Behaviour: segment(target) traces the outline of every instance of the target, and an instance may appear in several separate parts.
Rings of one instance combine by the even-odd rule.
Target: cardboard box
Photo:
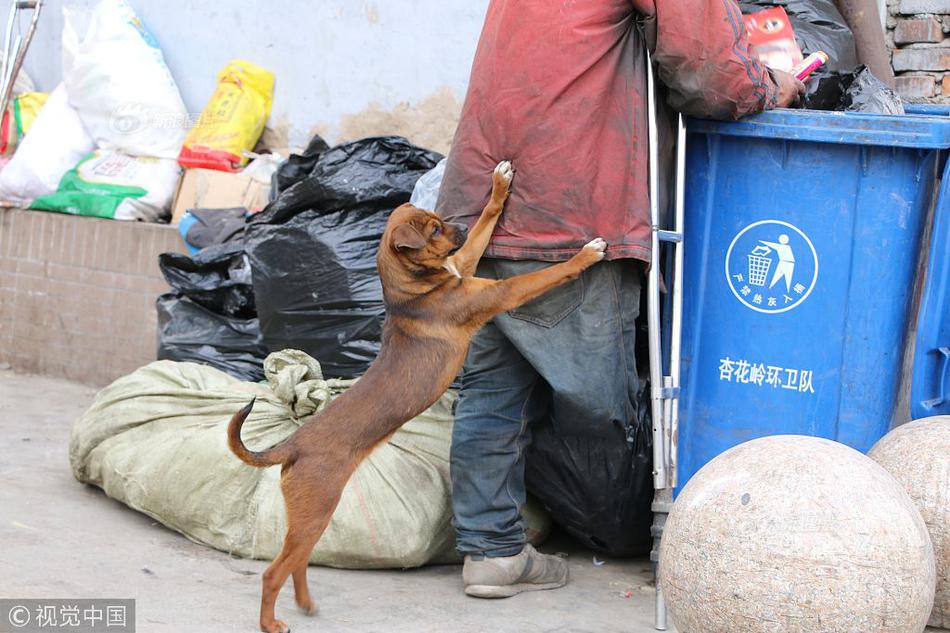
[[[186,210],[193,208],[227,208],[242,207],[255,212],[266,206],[270,187],[252,178],[235,173],[205,169],[186,169],[183,176],[173,204],[171,224],[176,226]]]

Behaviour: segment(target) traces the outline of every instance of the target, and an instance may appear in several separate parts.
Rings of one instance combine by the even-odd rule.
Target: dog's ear
[[[393,231],[392,238],[392,243],[397,250],[401,250],[408,249],[413,250],[421,248],[426,245],[426,239],[415,227],[407,223],[398,225]]]

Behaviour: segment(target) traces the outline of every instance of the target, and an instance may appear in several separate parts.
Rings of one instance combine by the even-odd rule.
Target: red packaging
[[[788,72],[803,60],[803,54],[795,39],[795,34],[784,7],[774,7],[769,9],[743,16],[743,22],[749,34],[750,49],[767,67]]]

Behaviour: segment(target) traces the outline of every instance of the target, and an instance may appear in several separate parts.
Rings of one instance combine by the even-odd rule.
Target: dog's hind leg
[[[286,623],[276,619],[274,611],[278,594],[286,579],[290,574],[289,560],[294,554],[294,550],[291,544],[297,539],[291,539],[292,531],[288,530],[283,549],[263,574],[262,583],[262,597],[260,615],[260,628],[263,633],[289,633],[290,629]]]
[[[317,608],[310,594],[307,582],[307,577],[308,563],[306,563],[292,572],[293,581],[295,596],[295,601],[299,608],[309,615],[316,614]]]
[[[262,631],[266,633],[288,633],[289,627],[283,622],[276,619],[274,612],[277,598],[281,588],[292,573],[295,577],[295,592],[298,604],[300,604],[301,588],[310,602],[310,607],[300,606],[309,610],[313,604],[306,586],[306,567],[312,550],[329,522],[333,509],[311,512],[295,520],[288,510],[288,530],[282,551],[263,575],[263,586],[260,623]]]
[[[309,599],[309,591],[306,585],[306,568],[313,548],[325,530],[336,507],[350,473],[338,464],[329,461],[315,466],[299,460],[283,472],[281,482],[287,513],[287,532],[282,550],[264,573],[260,619],[261,630],[267,633],[288,633],[290,627],[275,617],[275,606],[280,590],[289,576],[294,575],[295,595],[300,606],[309,610],[313,604],[311,599],[309,608],[300,603],[302,594]]]

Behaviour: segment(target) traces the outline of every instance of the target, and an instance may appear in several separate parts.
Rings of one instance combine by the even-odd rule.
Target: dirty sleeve
[[[720,119],[734,119],[777,106],[779,90],[768,69],[749,51],[748,38],[739,8],[733,0],[632,0],[635,9],[643,16],[644,32],[656,63],[659,77],[668,88],[670,105],[690,115]]]

